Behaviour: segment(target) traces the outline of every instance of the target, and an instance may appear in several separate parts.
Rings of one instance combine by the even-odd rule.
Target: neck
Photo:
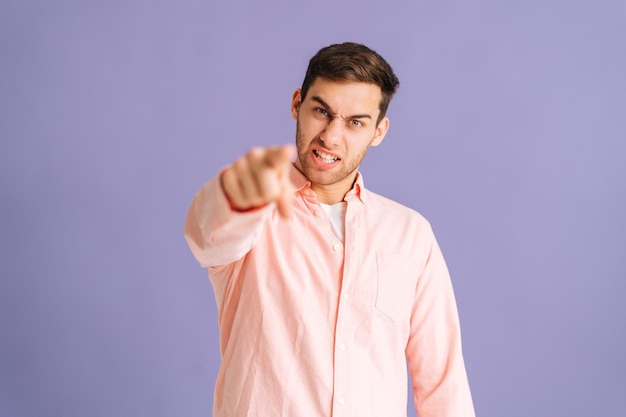
[[[338,203],[344,200],[345,195],[353,188],[356,177],[356,173],[336,183],[328,185],[311,183],[311,188],[316,194],[317,198],[320,203],[329,204],[329,205]]]
[[[344,178],[331,184],[323,184],[317,183],[308,178],[301,167],[298,160],[293,163],[293,167],[297,170],[311,183],[310,189],[315,192],[318,202],[331,205],[343,201],[345,196],[353,187],[358,174],[358,167]]]
[[[326,190],[322,188],[311,186],[311,188],[316,194],[318,201],[322,203],[330,205],[335,204],[340,202],[344,199],[346,192],[337,193]]]

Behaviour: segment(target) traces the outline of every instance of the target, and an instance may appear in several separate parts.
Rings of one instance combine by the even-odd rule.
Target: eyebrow
[[[312,100],[318,103],[323,107],[324,107],[326,111],[331,114],[332,117],[336,117],[336,111],[332,110],[331,106],[326,103],[321,97],[317,96],[312,96],[311,99]],[[347,117],[346,119],[364,119],[366,118],[371,120],[373,118],[368,114],[358,114],[356,115],[352,115]]]

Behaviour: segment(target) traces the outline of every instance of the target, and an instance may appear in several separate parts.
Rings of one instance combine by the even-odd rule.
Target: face
[[[319,77],[311,86],[303,101],[300,89],[294,92],[291,109],[292,115],[297,122],[296,142],[297,150],[296,167],[308,178],[321,201],[330,199],[332,203],[341,201],[346,193],[351,189],[361,162],[370,146],[376,146],[381,143],[388,129],[389,121],[385,116],[377,125],[380,110],[379,105],[382,97],[381,88],[374,84],[358,82],[337,82]]]

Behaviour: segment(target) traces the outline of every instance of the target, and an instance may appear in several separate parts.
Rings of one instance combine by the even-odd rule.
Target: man
[[[375,52],[360,44],[344,43],[322,48],[311,60],[301,89],[292,94],[291,114],[296,121],[296,163],[291,163],[292,147],[254,149],[228,167],[198,191],[188,212],[185,233],[193,254],[202,266],[207,267],[217,302],[222,364],[217,379],[214,400],[214,417],[253,416],[366,416],[385,417],[406,416],[407,392],[407,364],[412,379],[414,402],[420,417],[473,417],[474,413],[462,356],[458,316],[449,274],[428,222],[414,211],[367,190],[358,169],[369,147],[380,145],[389,127],[386,109],[399,83],[388,63]]]

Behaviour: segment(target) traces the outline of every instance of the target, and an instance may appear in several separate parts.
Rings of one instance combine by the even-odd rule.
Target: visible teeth
[[[324,163],[328,163],[329,164],[334,162],[339,159],[338,157],[334,157],[334,156],[323,153],[319,151],[314,151],[317,157],[323,161]]]

